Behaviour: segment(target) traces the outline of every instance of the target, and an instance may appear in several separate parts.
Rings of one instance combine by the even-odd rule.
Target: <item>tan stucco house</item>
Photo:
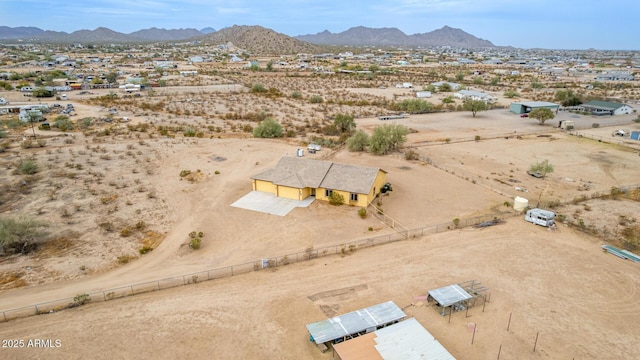
[[[366,207],[379,193],[386,181],[386,171],[378,168],[334,163],[329,161],[309,159],[298,157],[282,157],[274,168],[262,172],[252,177],[253,190],[271,193],[277,196],[297,200],[303,200],[310,196],[315,196],[317,199],[327,201],[331,192],[337,192],[342,195],[345,200],[345,204]]]

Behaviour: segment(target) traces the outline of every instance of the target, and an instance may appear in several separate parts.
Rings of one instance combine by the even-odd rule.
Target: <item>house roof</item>
[[[252,179],[258,180],[269,181],[277,185],[299,188],[323,188],[361,194],[367,194],[369,193],[379,171],[385,171],[378,168],[334,163],[329,161],[309,159],[287,156],[289,157],[282,157],[274,168],[267,170],[252,177]]]
[[[585,104],[584,105],[586,106],[603,109],[610,110],[616,110],[624,106],[625,106],[625,104],[612,102],[596,100],[592,100]]]

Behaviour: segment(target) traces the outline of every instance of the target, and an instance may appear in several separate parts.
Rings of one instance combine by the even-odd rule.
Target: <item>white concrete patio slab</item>
[[[273,194],[259,191],[252,191],[247,194],[230,205],[237,208],[267,213],[280,216],[285,216],[292,210],[297,207],[308,207],[315,199],[315,197],[309,197],[304,200],[295,200],[277,197]]]

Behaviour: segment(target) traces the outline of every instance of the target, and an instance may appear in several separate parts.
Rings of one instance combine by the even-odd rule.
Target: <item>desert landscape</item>
[[[126,358],[233,358],[332,359],[310,342],[305,324],[391,300],[432,333],[457,359],[540,359],[632,359],[639,350],[638,340],[640,266],[601,251],[602,243],[637,251],[640,206],[638,141],[611,136],[613,130],[640,131],[637,115],[599,116],[562,110],[544,123],[509,112],[509,103],[518,100],[551,100],[553,79],[544,90],[527,89],[534,76],[485,87],[497,99],[490,108],[474,114],[463,109],[462,100],[444,101],[451,93],[434,93],[432,111],[406,114],[392,121],[379,121],[379,115],[398,114],[396,104],[415,98],[415,92],[394,85],[408,81],[423,85],[459,70],[434,64],[368,77],[349,74],[326,75],[283,68],[268,73],[229,64],[214,64],[193,78],[170,74],[160,76],[166,85],[131,94],[102,89],[69,92],[66,100],[25,98],[19,91],[0,91],[0,96],[12,104],[72,105],[74,112],[65,118],[47,113],[52,129],[17,122],[15,114],[2,115],[4,136],[0,156],[0,217],[35,220],[42,228],[37,241],[24,251],[3,252],[0,261],[0,339],[52,339],[53,348],[2,348],[2,358],[112,358],[114,353]],[[304,148],[304,157],[384,169],[393,190],[379,196],[364,217],[355,206],[336,206],[317,200],[282,217],[230,206],[252,190],[251,177],[274,166],[282,156],[294,156]],[[444,318],[421,298],[431,289],[474,279],[490,289],[490,302]],[[390,124],[408,129],[401,148],[381,155],[349,150],[345,143],[352,133],[337,131],[334,118],[349,113],[357,130],[372,136],[381,125]],[[557,227],[549,229],[526,222],[522,213],[513,209],[515,196],[527,198],[530,206],[552,209],[557,215]],[[282,137],[259,138],[254,131],[269,117],[282,125]],[[159,291],[134,291],[134,286],[183,278],[184,284]],[[527,174],[531,166],[547,159],[554,167],[543,179]],[[509,88],[526,88],[515,100],[502,94]],[[504,219],[494,226],[473,227],[481,219]],[[557,127],[565,119],[576,123],[573,133]],[[385,239],[390,243],[373,246],[348,246]],[[406,239],[387,219],[409,230]],[[323,145],[316,153],[305,152],[309,143]],[[616,94],[633,97],[635,84]],[[198,232],[202,241],[196,250],[191,241]],[[471,70],[461,80],[474,83]],[[225,276],[207,281],[218,270]],[[133,66],[121,66],[127,72],[139,71]],[[262,269],[263,259],[276,259]],[[226,274],[236,267],[243,274]]]

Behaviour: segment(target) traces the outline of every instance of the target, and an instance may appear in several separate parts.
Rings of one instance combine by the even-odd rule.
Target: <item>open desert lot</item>
[[[331,352],[323,354],[308,340],[305,324],[327,318],[326,311],[343,313],[390,300],[405,308],[406,315],[416,317],[457,359],[494,359],[500,350],[502,359],[631,359],[640,351],[636,330],[639,317],[638,293],[640,269],[638,265],[601,252],[598,240],[561,225],[555,232],[530,224],[517,217],[502,225],[481,229],[469,228],[356,251],[350,255],[323,257],[310,261],[214,281],[85,306],[56,313],[31,317],[0,324],[0,338],[5,339],[60,339],[60,348],[36,349],[2,349],[4,359],[46,358],[53,359],[84,358],[109,359],[116,353],[123,358],[152,357],[161,359],[182,358],[234,358],[331,359]],[[450,320],[414,298],[434,288],[470,279],[479,281],[491,291],[490,303],[470,309],[466,318],[465,311],[453,314]],[[478,325],[473,343],[468,327],[469,322]],[[325,297],[317,294],[338,289]],[[537,333],[538,341],[533,353]]]

